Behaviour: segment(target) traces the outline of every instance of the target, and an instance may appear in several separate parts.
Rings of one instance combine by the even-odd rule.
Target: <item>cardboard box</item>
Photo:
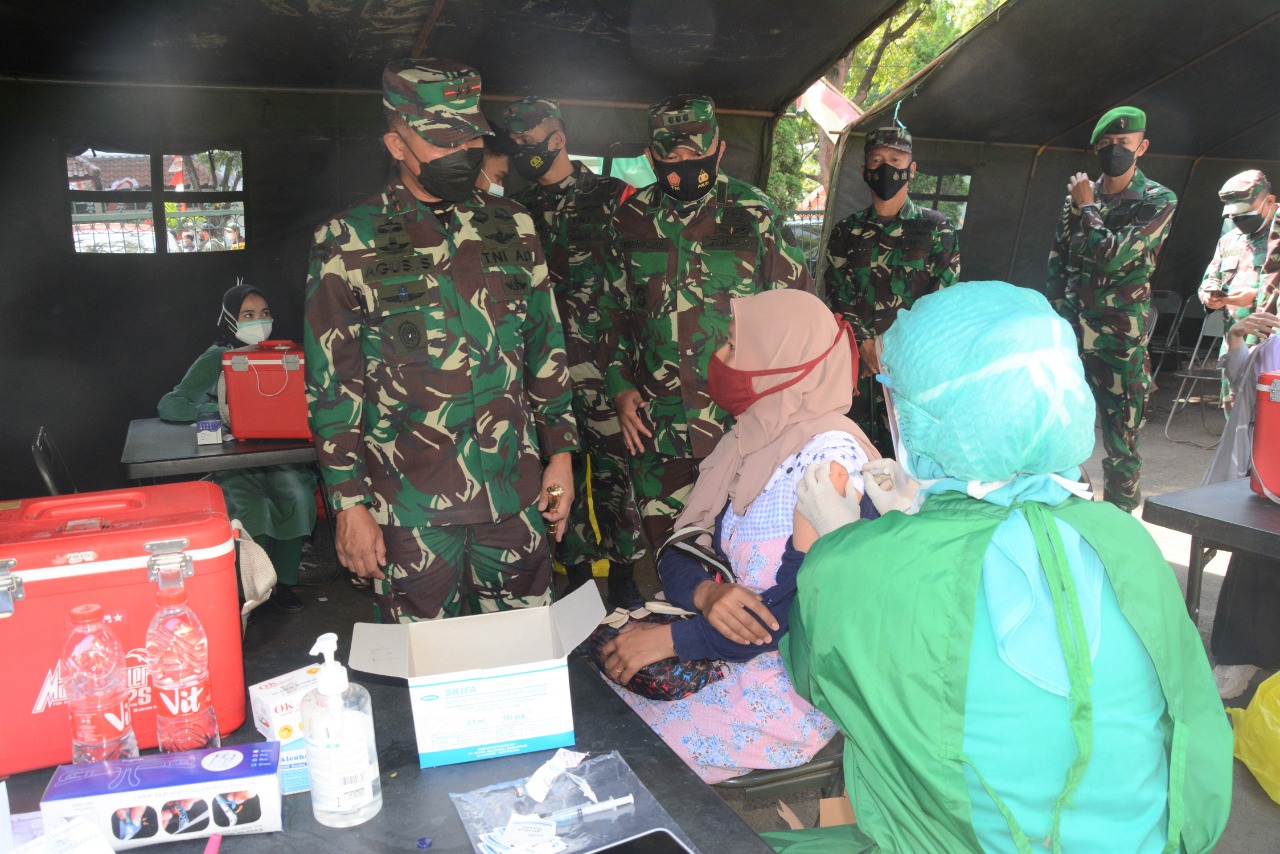
[[[281,829],[281,799],[277,777],[279,744],[267,742],[79,765],[62,765],[55,771],[40,804],[46,832],[63,821],[81,816],[92,822],[117,851],[183,839],[277,831]]]
[[[203,415],[195,422],[196,438],[197,445],[218,445],[223,441],[220,416],[215,413],[211,415]]]
[[[304,738],[300,737],[288,743],[281,744],[278,774],[282,795],[289,795],[310,791],[310,777]]]
[[[392,625],[359,623],[354,626],[349,665],[354,670],[407,679],[421,767],[433,767],[571,745],[574,735],[566,656],[594,630],[606,613],[595,584],[588,584],[548,607],[523,609],[426,622]]]
[[[249,688],[249,696],[255,727],[264,737],[281,743],[279,771],[282,794],[288,795],[310,790],[310,780],[301,728],[301,702],[303,697],[316,686],[320,664],[315,664],[254,685]]]

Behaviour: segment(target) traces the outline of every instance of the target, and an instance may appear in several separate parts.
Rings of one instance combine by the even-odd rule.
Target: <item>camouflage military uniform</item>
[[[1140,503],[1140,461],[1137,436],[1151,382],[1147,345],[1151,292],[1150,281],[1162,242],[1167,234],[1176,204],[1175,193],[1144,176],[1139,168],[1127,188],[1110,197],[1102,194],[1102,178],[1094,184],[1096,208],[1083,213],[1067,196],[1049,256],[1048,295],[1056,310],[1073,325],[1080,343],[1086,375],[1095,395],[1103,423],[1104,460],[1104,497],[1128,513]]]
[[[826,299],[833,311],[843,314],[853,326],[859,343],[882,335],[896,318],[899,311],[910,308],[918,298],[955,283],[961,270],[958,237],[952,224],[944,214],[918,206],[908,197],[896,217],[882,222],[871,206],[835,224],[828,243],[824,280]],[[861,377],[852,415],[870,438],[880,444],[886,435],[884,408],[872,403],[876,391],[873,377]]]
[[[827,300],[833,311],[842,313],[855,328],[859,341],[882,335],[892,323],[900,310],[910,308],[918,298],[957,282],[960,270],[960,256],[957,233],[950,220],[942,213],[917,206],[909,197],[895,218],[881,221],[870,207],[841,221],[834,226],[827,247],[825,287]]]
[[[773,288],[791,287],[814,290],[800,250],[784,239],[777,209],[760,190],[720,173],[711,191],[691,205],[680,205],[655,185],[642,189],[624,203],[617,217],[618,242],[617,271],[601,304],[602,315],[614,321],[611,338],[613,353],[606,372],[606,391],[611,400],[627,388],[640,390],[654,438],[645,440],[645,452],[631,458],[633,481],[647,535],[655,548],[664,542],[697,474],[697,462],[708,456],[733,419],[710,400],[705,379],[710,355],[725,342],[730,318],[729,299]]]
[[[549,278],[564,326],[566,350],[573,387],[573,409],[582,434],[583,448],[574,458],[575,500],[563,539],[557,544],[556,557],[566,566],[589,564],[601,558],[616,564],[628,564],[644,554],[639,516],[632,490],[626,449],[612,400],[606,395],[598,348],[602,330],[599,303],[607,274],[606,263],[614,238],[611,222],[629,185],[616,178],[598,176],[576,161],[573,173],[554,186],[533,185],[512,197],[532,214],[547,260]],[[590,514],[593,510],[599,531],[599,540],[593,530]],[[587,485],[588,456],[590,460],[590,503]]]
[[[304,340],[311,421],[330,508],[338,512],[364,504],[382,529],[387,551],[386,578],[376,584],[381,619],[393,622],[458,614],[464,571],[473,610],[491,610],[549,602],[550,556],[544,541],[545,525],[536,508],[542,481],[542,457],[578,449],[562,330],[533,223],[522,207],[486,194],[473,194],[458,203],[425,204],[395,178],[379,193],[317,229],[307,285]],[[446,74],[444,98],[478,116],[479,80],[469,68]],[[433,127],[410,126],[424,138]]]
[[[1253,304],[1246,306],[1225,306],[1220,310],[1224,312],[1226,328],[1258,310],[1267,299],[1268,293],[1261,287],[1263,267],[1268,255],[1267,247],[1270,229],[1260,229],[1256,234],[1246,235],[1236,228],[1231,228],[1217,243],[1214,256],[1207,268],[1198,291],[1202,302],[1206,296],[1248,288],[1258,290]],[[1225,374],[1222,381],[1222,405],[1229,410],[1233,395]],[[1225,335],[1219,353],[1225,356],[1228,346]]]

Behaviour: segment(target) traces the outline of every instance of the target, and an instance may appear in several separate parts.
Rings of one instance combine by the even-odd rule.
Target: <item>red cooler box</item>
[[[126,652],[134,728],[140,748],[156,747],[155,708],[151,698],[145,654],[145,634],[156,609],[157,573],[164,569],[183,569],[190,602],[207,633],[213,698],[220,731],[225,735],[239,728],[246,716],[234,543],[221,489],[210,482],[200,481],[0,503],[0,686],[0,775],[71,762],[70,723],[59,676],[61,652],[70,632],[69,613],[76,604],[99,603]]]
[[[311,439],[305,394],[304,355],[300,346],[288,341],[269,340],[261,342],[255,347],[226,351],[221,359],[229,430],[237,439]]]
[[[1266,495],[1274,501],[1280,501],[1280,371],[1264,372],[1259,376],[1256,387],[1256,405],[1252,454],[1251,488],[1260,495]]]

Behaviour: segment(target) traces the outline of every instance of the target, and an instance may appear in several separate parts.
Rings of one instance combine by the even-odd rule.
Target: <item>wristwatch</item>
[[[1080,209],[1082,217],[1087,211],[1092,210],[1095,215],[1098,215],[1098,209],[1096,204],[1091,203],[1080,206]]]

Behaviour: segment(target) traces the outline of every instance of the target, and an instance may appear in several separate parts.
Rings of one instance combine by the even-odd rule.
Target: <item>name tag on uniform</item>
[[[747,251],[754,250],[758,243],[752,236],[712,236],[703,239],[701,243],[703,248],[707,250],[718,250]]]
[[[671,242],[666,238],[626,238],[622,240],[622,247],[624,251],[661,251],[665,252],[670,250],[671,246]]]

